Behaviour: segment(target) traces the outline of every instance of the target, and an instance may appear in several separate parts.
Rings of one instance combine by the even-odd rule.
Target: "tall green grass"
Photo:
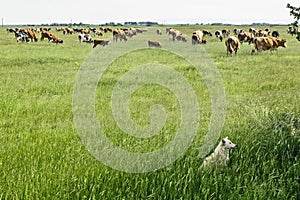
[[[197,156],[203,136],[207,130],[210,114],[210,96],[200,76],[195,74],[193,68],[178,57],[171,55],[160,56],[159,61],[169,65],[184,75],[195,89],[200,103],[202,123],[194,142],[185,154],[170,166],[156,171],[142,174],[127,173],[114,170],[97,161],[86,149],[82,143],[73,123],[72,96],[77,73],[82,63],[92,49],[91,45],[79,44],[76,35],[68,36],[55,33],[65,40],[63,45],[48,45],[46,41],[28,44],[16,43],[12,35],[6,33],[4,29],[0,30],[0,142],[0,199],[300,199],[300,168],[299,164],[300,132],[300,111],[299,102],[300,92],[299,45],[294,38],[285,34],[285,27],[270,27],[279,30],[288,41],[288,48],[279,50],[273,53],[263,52],[257,55],[251,55],[251,46],[243,44],[237,56],[227,57],[225,45],[212,37],[204,47],[214,61],[222,76],[226,94],[227,114],[221,137],[227,136],[239,146],[231,152],[231,159],[228,167],[201,169],[202,159]],[[133,147],[126,147],[132,151],[141,151],[156,148],[155,144],[134,142],[120,132],[117,137],[113,135],[117,129],[110,115],[108,98],[113,85],[122,73],[132,68],[131,64],[139,64],[129,56],[137,57],[141,60],[154,59],[165,53],[158,50],[146,49],[135,54],[123,56],[112,65],[98,85],[97,92],[97,113],[99,120],[103,124],[108,136],[117,144],[123,146],[134,143]],[[148,108],[154,103],[162,103],[169,111],[171,116],[169,126],[156,142],[161,146],[172,138],[178,122],[177,100],[171,92],[155,85],[150,85],[136,92],[131,100],[131,111],[134,119],[142,125],[148,123]],[[155,28],[149,28],[148,33],[137,36],[131,40],[144,42],[148,38],[157,38]],[[178,28],[189,36],[192,30],[205,28],[213,31],[222,27],[187,26]],[[161,35],[162,45],[169,42],[166,35]],[[173,56],[173,63],[163,57]],[[104,38],[111,38],[108,33]]]

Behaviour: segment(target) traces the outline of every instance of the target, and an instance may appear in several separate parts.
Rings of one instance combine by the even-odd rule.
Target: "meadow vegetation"
[[[133,120],[141,126],[149,123],[149,111],[152,104],[162,104],[169,115],[165,125],[158,135],[145,139],[137,139],[127,135],[119,129],[112,115],[110,100],[114,86],[122,75],[136,66],[150,61],[170,66],[184,76],[195,90],[201,113],[201,125],[191,146],[183,155],[168,167],[147,173],[128,173],[112,169],[104,165],[93,157],[82,143],[74,124],[72,106],[73,91],[79,68],[92,50],[92,45],[79,43],[76,35],[65,35],[52,31],[64,40],[64,44],[49,44],[45,41],[26,43],[16,43],[13,34],[7,34],[5,28],[0,28],[0,199],[180,199],[300,199],[300,193],[300,63],[300,43],[286,32],[287,26],[269,27],[282,33],[280,37],[287,39],[287,48],[281,48],[272,53],[268,51],[251,55],[252,46],[247,44],[242,45],[236,56],[226,56],[225,42],[219,42],[215,37],[207,38],[207,45],[193,47],[190,40],[191,33],[198,29],[208,29],[213,32],[224,27],[190,25],[192,26],[177,26],[189,39],[190,48],[204,48],[218,69],[223,81],[226,98],[226,119],[220,138],[228,136],[239,147],[232,151],[230,163],[227,167],[200,169],[203,159],[198,157],[199,150],[209,125],[211,114],[210,108],[211,102],[210,95],[205,82],[190,63],[178,56],[162,49],[147,48],[147,39],[159,39],[163,46],[171,42],[164,32],[165,27],[149,27],[148,32],[135,36],[125,44],[111,44],[124,46],[140,42],[145,43],[145,49],[126,54],[114,61],[98,83],[96,94],[96,111],[98,120],[109,139],[116,145],[132,152],[147,152],[160,148],[169,142],[180,125],[180,109],[175,95],[169,90],[156,84],[150,84],[136,91],[130,100],[130,112]],[[156,28],[160,28],[164,33],[160,36],[156,35]],[[111,40],[111,33],[107,33],[102,37]],[[249,27],[238,27],[247,30]]]

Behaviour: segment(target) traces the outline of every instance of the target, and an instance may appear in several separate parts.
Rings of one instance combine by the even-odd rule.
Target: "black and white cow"
[[[216,32],[215,30],[215,35],[218,40],[222,42],[223,38],[222,31],[218,30]]]
[[[90,35],[91,34],[79,34],[78,37],[80,43],[84,42],[89,43],[93,43],[93,41]]]

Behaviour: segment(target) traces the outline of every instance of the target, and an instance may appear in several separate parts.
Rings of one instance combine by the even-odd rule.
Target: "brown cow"
[[[43,39],[46,38],[48,39],[48,43],[50,44],[50,42],[57,43],[55,44],[62,43],[63,43],[63,40],[52,34],[51,32],[47,31],[42,31],[41,34],[41,40],[45,40]]]
[[[121,42],[122,40],[127,41],[127,38],[124,30],[119,29],[115,29],[113,32],[113,41],[117,42],[118,38]]]
[[[35,32],[29,29],[25,29],[22,31],[28,35],[28,39],[29,37],[31,40],[31,42],[35,41],[36,43],[38,41],[37,36],[36,38]]]
[[[55,44],[62,43],[63,43],[63,40],[54,35],[52,35],[51,39],[48,39],[48,43],[50,44],[50,42],[57,43]]]
[[[108,46],[111,42],[107,40],[94,40],[93,43],[94,43],[93,48],[94,48],[98,45],[102,45],[104,48],[107,44]]]
[[[229,52],[232,56],[232,54],[234,51],[236,55],[237,54],[237,50],[238,50],[240,46],[240,42],[239,42],[238,38],[236,38],[235,36],[231,36],[227,38],[225,42],[225,43],[227,50],[227,57]]]
[[[43,39],[46,38],[48,39],[51,38],[53,34],[51,32],[47,31],[42,31],[41,34],[41,41],[45,40]]]
[[[252,55],[255,51],[262,52],[260,51],[271,50],[269,51],[277,50],[277,48],[281,46],[282,47],[286,48],[286,40],[284,39],[280,39],[273,37],[270,36],[266,37],[259,37],[255,38],[253,44],[254,42],[254,49],[252,51]]]
[[[246,42],[248,42],[250,44],[252,43],[254,39],[254,35],[251,33],[247,32],[243,32],[238,34],[238,38],[241,43]]]
[[[150,47],[154,47],[161,48],[162,47],[159,41],[153,40],[148,40],[148,46]]]

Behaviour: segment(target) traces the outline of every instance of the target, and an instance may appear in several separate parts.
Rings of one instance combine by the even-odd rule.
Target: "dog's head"
[[[237,147],[237,145],[231,142],[228,138],[228,137],[222,139],[222,144],[225,148],[230,149]]]

